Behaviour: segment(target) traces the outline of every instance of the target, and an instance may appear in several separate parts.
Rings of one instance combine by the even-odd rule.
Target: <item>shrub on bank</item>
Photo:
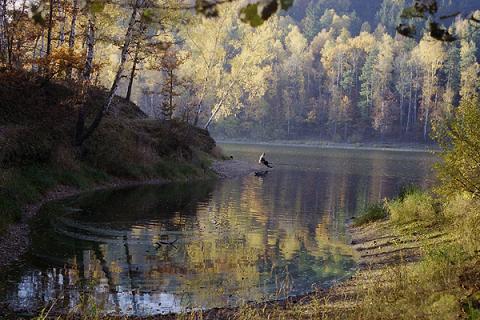
[[[442,216],[436,208],[436,205],[433,198],[426,193],[418,192],[413,192],[401,198],[388,202],[387,207],[391,218],[394,223],[403,224],[414,222],[430,225],[440,222]]]

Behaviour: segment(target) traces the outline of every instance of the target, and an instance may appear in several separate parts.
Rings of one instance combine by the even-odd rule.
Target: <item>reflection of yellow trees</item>
[[[308,156],[298,159],[300,168],[277,169],[264,180],[253,177],[221,182],[210,196],[200,187],[193,189],[175,187],[173,196],[166,191],[157,199],[157,191],[148,189],[132,193],[135,199],[124,209],[121,200],[130,196],[127,192],[108,195],[108,202],[101,205],[99,211],[112,209],[100,222],[111,221],[121,212],[121,227],[112,228],[112,236],[105,240],[101,231],[98,242],[82,243],[72,256],[71,265],[64,273],[65,281],[72,284],[83,278],[94,283],[97,298],[118,308],[138,303],[138,294],[147,294],[152,301],[167,293],[176,299],[175,306],[217,306],[240,300],[263,299],[281,289],[276,286],[308,290],[313,282],[320,282],[341,276],[352,263],[350,248],[346,245],[345,220],[353,215],[366,203],[393,192],[394,185],[385,173],[394,171],[392,158],[374,154],[354,156],[336,151],[329,151],[333,156],[309,164]],[[60,277],[51,275],[42,287],[55,287]],[[428,174],[428,164],[411,174],[421,178]],[[178,239],[174,246],[165,245],[155,248],[158,241],[170,241]],[[94,233],[102,228],[97,226],[85,230]],[[406,156],[406,169],[401,172],[408,172],[408,160],[415,156]],[[277,162],[290,162],[278,155]],[[60,242],[46,247],[61,247]],[[94,208],[95,200],[91,199],[90,206]],[[73,292],[68,299],[76,299]]]

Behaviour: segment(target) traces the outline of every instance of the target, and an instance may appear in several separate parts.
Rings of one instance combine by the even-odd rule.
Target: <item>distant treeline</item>
[[[269,61],[272,66],[264,96],[253,104],[246,103],[214,124],[212,128],[214,135],[229,138],[282,139],[315,138],[352,142],[370,139],[391,139],[409,141],[430,141],[432,130],[440,120],[448,119],[462,99],[470,98],[478,89],[480,29],[465,20],[457,19],[452,25],[452,30],[461,40],[450,43],[442,43],[425,36],[418,40],[406,38],[395,34],[395,28],[400,22],[400,15],[407,2],[391,0],[379,1],[367,4],[353,1],[327,1],[322,0],[305,3],[303,17],[299,8],[305,1],[299,1],[288,16],[266,22],[266,29],[270,23],[277,26],[273,58]],[[442,11],[469,10],[472,5],[460,1],[455,3],[442,3]],[[358,12],[369,21],[361,22]],[[377,11],[364,11],[366,7],[379,9]]]

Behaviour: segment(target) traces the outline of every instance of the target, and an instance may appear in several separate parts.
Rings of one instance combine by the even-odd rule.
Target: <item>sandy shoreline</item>
[[[22,210],[22,217],[19,223],[12,224],[0,238],[0,272],[17,261],[25,254],[29,247],[30,243],[30,228],[29,223],[30,219],[36,215],[41,207],[48,202],[63,199],[86,192],[145,185],[159,185],[172,182],[164,179],[138,180],[126,180],[118,179],[109,183],[96,186],[87,191],[71,187],[59,186],[55,189],[45,194],[39,202],[25,206]],[[227,160],[223,161],[214,161],[211,168],[220,178],[233,178],[247,175],[258,169],[256,166],[246,162],[237,160]]]
[[[30,243],[30,229],[29,222],[31,218],[35,216],[43,205],[51,201],[60,200],[86,192],[95,191],[141,185],[153,184],[155,185],[165,183],[169,181],[162,179],[156,179],[141,181],[123,180],[119,179],[110,183],[99,185],[88,190],[82,190],[74,187],[58,186],[57,188],[46,193],[40,201],[33,204],[26,205],[22,210],[22,217],[20,222],[10,225],[5,234],[0,237],[0,271],[16,261],[27,251]]]

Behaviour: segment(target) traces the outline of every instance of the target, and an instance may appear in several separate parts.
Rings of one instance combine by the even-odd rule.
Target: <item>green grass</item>
[[[10,224],[18,221],[21,217],[21,209],[26,205],[40,200],[48,192],[58,186],[74,187],[80,190],[85,190],[99,184],[107,183],[112,179],[111,175],[100,169],[79,163],[74,169],[63,169],[53,168],[46,165],[31,165],[2,171],[0,178],[0,233]],[[209,178],[213,177],[209,169],[211,158],[205,153],[201,153],[199,160],[194,163],[172,158],[164,158],[157,161],[155,165],[146,166],[123,164],[120,172],[122,177],[135,180],[141,180],[161,178],[172,180],[184,181],[193,178]]]
[[[392,221],[397,224],[417,223],[426,226],[430,226],[434,224],[443,222],[443,217],[442,212],[438,210],[438,206],[434,198],[430,195],[426,193],[418,191],[413,191],[387,203],[387,207]]]
[[[375,203],[368,206],[354,222],[354,226],[359,226],[385,219],[388,217],[388,211],[385,207],[385,205],[382,201],[382,203]]]
[[[11,223],[18,221],[21,217],[21,209],[26,205],[38,201],[49,191],[60,185],[77,188],[83,190],[97,183],[108,181],[109,177],[93,169],[83,167],[77,170],[73,170],[55,169],[50,167],[33,165],[18,168],[5,170],[0,180],[0,231],[3,231]]]

